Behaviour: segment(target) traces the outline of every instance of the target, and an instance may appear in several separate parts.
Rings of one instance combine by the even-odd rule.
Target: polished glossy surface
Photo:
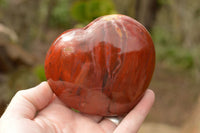
[[[45,74],[52,89],[57,96],[68,106],[76,109],[84,113],[101,115],[106,116],[123,115],[132,109],[142,97],[150,82],[154,70],[155,62],[155,52],[152,40],[146,29],[137,21],[129,17],[122,15],[111,15],[98,18],[82,29],[75,29],[69,30],[60,35],[54,42],[48,51],[45,62]]]

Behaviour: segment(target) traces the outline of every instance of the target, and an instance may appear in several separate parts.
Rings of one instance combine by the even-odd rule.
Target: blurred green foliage
[[[40,81],[40,82],[45,81],[46,81],[45,70],[44,69],[44,65],[36,65],[38,66],[34,67],[33,71],[36,76]]]
[[[98,17],[105,15],[117,13],[117,11],[115,9],[113,2],[110,0],[88,0],[86,1],[80,1],[73,3],[71,10],[71,15],[74,19],[78,21],[78,23],[86,24],[90,22]]]
[[[21,67],[17,69],[15,69],[17,70],[13,72],[8,75],[9,77],[9,79],[6,84],[7,84],[8,88],[7,89],[11,91],[12,94],[16,93],[16,91],[23,89],[27,89],[32,87],[40,83],[41,82],[32,70],[32,68]]]
[[[73,111],[79,113],[80,111],[73,108],[71,108]]]
[[[81,1],[81,0],[70,3],[69,0],[57,0],[56,4],[52,10],[51,16],[50,19],[50,25],[54,27],[62,27],[71,28],[73,21],[77,21],[75,22],[79,23],[75,26],[81,27],[87,24],[98,17],[105,15],[117,13],[117,12],[113,3],[112,0],[87,0]]]
[[[7,1],[5,0],[0,0],[0,20],[2,18],[3,14],[1,10],[2,9],[6,8],[7,4]]]
[[[7,3],[7,1],[5,0],[0,0],[0,6],[1,8],[4,7],[2,8],[6,7]]]
[[[159,62],[164,62],[167,67],[171,67],[181,69],[192,69],[194,66],[195,59],[193,57],[193,51],[183,47],[184,46],[178,45],[182,42],[179,42],[173,34],[168,30],[161,27],[157,27],[155,26],[152,32],[152,35],[154,42],[156,50],[156,55],[158,63]]]
[[[167,5],[171,3],[171,1],[169,0],[157,0],[158,4],[161,5]]]
[[[70,4],[69,0],[57,0],[56,4],[52,10],[50,20],[50,25],[56,27],[65,27],[69,28],[71,26],[71,22],[72,20],[70,14]]]

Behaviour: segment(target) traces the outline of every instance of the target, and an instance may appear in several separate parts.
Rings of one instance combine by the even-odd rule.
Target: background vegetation
[[[0,108],[0,113],[2,113],[16,91],[34,86],[40,82],[46,80],[45,78],[43,65],[46,53],[49,47],[55,38],[64,31],[71,28],[84,26],[94,19],[100,16],[109,14],[118,13],[124,14],[132,17],[139,21],[148,29],[152,36],[155,45],[157,61],[155,73],[150,87],[156,92],[157,100],[153,109],[147,120],[148,121],[165,123],[170,125],[181,126],[187,120],[200,92],[199,88],[200,72],[200,4],[199,0],[112,0],[27,0],[0,0]]]

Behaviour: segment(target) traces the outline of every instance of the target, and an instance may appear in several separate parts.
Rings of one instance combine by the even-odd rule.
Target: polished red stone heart
[[[84,28],[68,30],[62,34],[54,41],[47,54],[45,62],[45,73],[50,86],[59,99],[69,107],[73,108],[85,113],[106,116],[122,115],[130,111],[138,102],[141,99],[151,80],[155,65],[155,52],[153,43],[150,35],[146,29],[137,21],[125,15],[109,15],[98,18],[85,27]]]

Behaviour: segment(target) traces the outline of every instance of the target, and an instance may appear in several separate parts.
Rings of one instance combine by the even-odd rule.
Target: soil
[[[180,133],[181,129],[174,126],[170,126],[165,124],[157,123],[144,123],[140,129],[138,133]]]
[[[153,89],[156,95],[156,100],[154,105],[149,115],[146,120],[147,121],[151,121],[159,123],[163,123],[171,125],[180,127],[181,126],[190,118],[190,114],[191,114],[197,101],[198,101],[198,97],[200,93],[200,83],[196,81],[198,80],[192,74],[192,72],[188,71],[173,69],[166,68],[161,64],[157,64],[154,75],[153,79],[149,88]]]

